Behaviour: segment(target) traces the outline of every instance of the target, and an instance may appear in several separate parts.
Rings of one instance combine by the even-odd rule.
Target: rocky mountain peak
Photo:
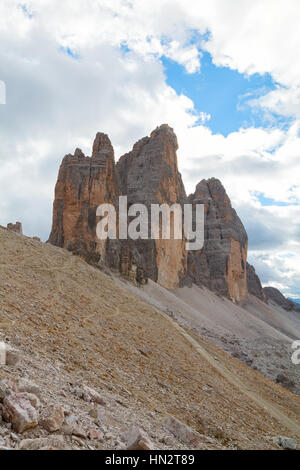
[[[120,158],[116,166],[117,172],[121,187],[121,193],[127,195],[130,203],[143,203],[147,205],[158,202],[162,202],[171,203],[186,200],[186,196],[180,173],[178,172],[177,154],[176,152],[178,147],[177,138],[172,128],[164,124],[155,129],[149,137],[145,137],[137,142],[133,147],[132,151],[127,153]]]
[[[74,153],[74,157],[78,158],[80,161],[80,159],[82,160],[86,158],[85,155],[80,148],[76,148],[75,152]]]
[[[116,187],[114,153],[113,148],[107,135],[102,133],[97,133],[93,146],[92,157],[86,157],[78,147],[73,154],[66,155],[61,164],[55,189],[55,197],[53,209],[53,222],[49,240],[52,244],[63,247],[83,257],[90,262],[98,262],[100,258],[104,258],[105,244],[96,238],[96,209],[100,203],[116,203]]]
[[[110,140],[107,134],[99,132],[98,132],[94,140],[92,152],[92,157],[93,159],[98,158],[102,156],[109,155],[114,155],[114,151]]]
[[[189,254],[189,273],[196,284],[205,286],[212,290],[229,297],[235,301],[241,301],[245,299],[247,295],[247,288],[246,267],[248,238],[244,226],[232,206],[229,198],[221,182],[215,178],[211,178],[207,180],[202,180],[197,185],[194,194],[189,195],[189,201],[193,203],[204,204],[205,220],[205,240],[203,249],[198,252]]]
[[[174,288],[192,281],[198,285],[204,286],[235,301],[243,301],[247,295],[247,277],[246,273],[247,251],[247,235],[243,225],[232,206],[229,198],[221,182],[215,178],[200,181],[196,187],[195,192],[187,198],[181,175],[178,170],[177,155],[178,144],[176,135],[171,127],[166,124],[162,124],[152,131],[150,135],[140,139],[115,165],[113,148],[108,135],[98,132],[93,145],[92,158],[85,157],[80,149],[76,149],[74,155],[68,155],[62,162],[56,187],[53,215],[53,225],[49,241],[56,245],[65,247],[89,260],[119,269],[122,273],[131,277],[149,278],[168,288]],[[128,204],[141,203],[150,208],[151,204],[196,203],[203,203],[205,207],[205,244],[201,251],[190,252],[185,251],[185,240],[133,240],[99,241],[96,236],[96,207],[105,202],[116,204],[120,195],[128,196]]]
[[[186,200],[186,194],[178,168],[176,151],[178,147],[177,139],[172,128],[165,124],[156,128],[149,137],[145,137],[137,142],[133,147],[132,151],[127,153],[120,158],[116,165],[117,179],[119,183],[119,193],[127,196],[129,205],[136,203],[142,203],[149,209],[152,204],[160,204],[165,203],[169,204],[178,203],[183,204]],[[187,253],[184,248],[184,240],[152,240],[137,240],[133,243],[129,241],[130,251],[134,260],[150,278],[166,287],[173,288],[181,284],[186,275],[187,269]]]
[[[174,146],[175,150],[178,150],[178,143],[176,134],[174,132],[173,128],[172,128],[167,124],[163,124],[159,126],[156,129],[151,132],[150,137],[152,139],[158,139],[162,141],[165,145],[168,141],[169,142]]]
[[[213,178],[205,179],[201,180],[196,186],[194,194],[193,193],[194,198],[198,196],[201,197],[211,197],[214,195],[218,195],[228,199],[229,200],[224,187],[219,179],[212,177]]]

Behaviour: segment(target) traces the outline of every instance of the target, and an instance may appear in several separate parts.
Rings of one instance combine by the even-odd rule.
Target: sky
[[[300,298],[300,32],[300,4],[299,0],[173,0],[31,0],[24,1],[0,0],[0,93],[6,87],[6,104],[0,104],[0,225],[21,220],[25,234],[46,240],[50,232],[54,191],[59,165],[63,156],[79,147],[89,156],[96,131],[107,132],[115,149],[116,160],[138,140],[164,122],[173,127],[179,141],[178,162],[188,194],[202,178],[217,177],[222,181],[234,206],[245,226],[249,237],[249,262],[255,266],[263,284],[278,287],[288,297]]]

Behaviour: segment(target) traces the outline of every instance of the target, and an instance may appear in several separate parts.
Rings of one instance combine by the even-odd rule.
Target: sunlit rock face
[[[93,262],[97,262],[104,257],[106,242],[96,237],[96,209],[100,203],[117,203],[117,187],[115,173],[114,151],[107,135],[98,132],[93,145],[93,152],[91,157],[86,157],[80,149],[76,149],[74,155],[66,155],[61,164],[55,189],[55,197],[53,209],[53,217],[52,228],[49,240],[52,244],[66,248]]]

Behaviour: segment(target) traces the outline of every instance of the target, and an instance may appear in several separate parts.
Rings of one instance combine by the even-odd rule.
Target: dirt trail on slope
[[[232,363],[227,368],[240,370],[240,361],[247,366],[263,375],[274,383],[278,382],[277,377],[283,377],[279,383],[295,394],[300,396],[300,368],[291,363],[292,350],[291,346],[294,336],[299,337],[300,318],[273,310],[262,302],[250,295],[246,305],[236,305],[227,299],[221,298],[206,289],[195,286],[182,288],[170,291],[150,280],[142,289],[121,281],[127,289],[160,311],[164,312],[192,334],[197,333],[197,340],[201,339],[202,345],[204,338],[210,342],[205,344],[206,350],[210,350],[211,343],[239,360],[239,365]],[[115,279],[119,284],[121,279]],[[288,332],[294,331],[293,336]]]
[[[239,378],[212,357],[210,353],[200,345],[201,344],[177,323],[161,311],[160,313],[171,322],[174,328],[176,328],[207,362],[227,380],[260,406],[261,406],[275,418],[292,432],[300,437],[300,425],[298,424],[287,416],[272,404],[261,396],[249,390]]]

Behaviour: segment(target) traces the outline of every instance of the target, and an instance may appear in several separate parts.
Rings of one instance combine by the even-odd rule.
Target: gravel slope
[[[251,399],[247,393],[217,370],[178,329],[176,325],[150,305],[119,285],[109,276],[95,269],[66,251],[14,233],[0,227],[0,338],[19,349],[22,361],[15,367],[3,366],[0,370],[0,378],[29,378],[40,387],[42,410],[57,402],[69,413],[76,414],[85,437],[63,436],[70,448],[98,448],[108,449],[123,448],[121,434],[134,424],[144,430],[156,448],[185,448],[189,446],[171,434],[164,421],[170,414],[199,433],[198,448],[211,449],[227,448],[256,449],[274,448],[272,439],[279,434],[299,438],[297,434],[261,404]],[[202,341],[210,356],[214,357],[234,374],[243,377],[257,396],[268,396],[268,403],[295,423],[299,423],[300,403],[296,396],[247,367],[212,344],[196,335],[196,341]],[[73,389],[76,383],[89,385],[102,395],[104,402],[105,422],[96,425],[104,437],[100,443],[87,438],[88,431],[95,423],[89,413],[92,406],[76,396]],[[0,436],[8,447],[17,447],[24,437],[48,436],[48,432],[40,426],[21,435],[11,435],[9,424],[2,422],[0,426]]]

